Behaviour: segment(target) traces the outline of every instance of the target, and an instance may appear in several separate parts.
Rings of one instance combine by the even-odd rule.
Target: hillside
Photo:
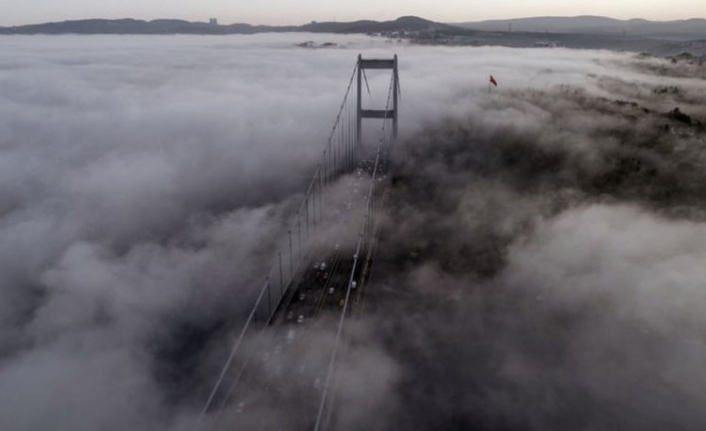
[[[562,33],[584,33],[641,36],[655,36],[672,37],[688,39],[706,39],[706,19],[695,19],[671,21],[650,21],[642,19],[620,20],[597,16],[579,16],[577,17],[540,17],[460,23],[456,25],[466,28],[487,31],[539,32]]]
[[[13,27],[0,27],[0,35],[23,34],[141,34],[145,35],[188,34],[221,35],[272,32],[302,32],[375,35],[404,40],[417,44],[433,45],[500,46],[519,48],[540,47],[562,47],[576,49],[607,49],[621,51],[642,52],[660,56],[674,56],[688,51],[699,61],[706,59],[706,20],[698,19],[666,23],[656,23],[643,20],[620,21],[601,17],[553,18],[551,17],[471,23],[456,25],[439,23],[413,16],[405,16],[392,21],[316,22],[298,26],[270,26],[243,24],[222,25],[166,19],[147,21],[131,19],[106,20],[98,19],[59,22]]]
[[[469,32],[454,26],[437,23],[417,17],[406,16],[390,21],[378,21],[366,20],[351,22],[314,22],[299,26],[268,26],[244,24],[216,25],[203,22],[192,22],[180,20],[170,20],[164,19],[149,21],[130,19],[109,20],[105,19],[93,19],[57,22],[11,27],[0,27],[0,34],[246,34],[268,32],[314,32],[337,33],[370,33],[434,31],[441,30],[449,32]]]

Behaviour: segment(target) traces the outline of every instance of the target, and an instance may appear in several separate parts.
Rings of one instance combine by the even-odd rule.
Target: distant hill
[[[215,35],[246,34],[269,32],[302,32],[379,35],[423,45],[481,46],[501,46],[519,48],[541,48],[562,47],[574,49],[606,49],[621,51],[641,52],[664,57],[690,53],[699,62],[706,61],[706,20],[701,19],[667,22],[653,22],[642,20],[621,21],[602,17],[555,18],[551,17],[467,23],[454,25],[439,23],[412,16],[405,16],[392,21],[316,22],[298,26],[268,26],[244,24],[219,25],[202,22],[164,19],[149,21],[130,19],[107,20],[103,19],[78,20],[12,27],[0,27],[0,35],[25,34],[205,34]],[[296,44],[301,47],[316,47],[306,43]]]
[[[434,32],[449,35],[471,35],[478,31],[493,32],[520,32],[537,33],[622,35],[644,37],[656,36],[687,40],[706,40],[706,19],[696,19],[676,21],[658,22],[636,19],[625,21],[595,16],[565,17],[542,17],[447,24],[439,23],[413,16],[406,16],[390,21],[365,20],[350,22],[312,22],[308,24],[296,26],[277,26],[253,25],[241,23],[226,25],[221,25],[170,19],[163,19],[148,21],[132,19],[94,19],[78,20],[9,27],[0,27],[0,34],[208,34],[247,34],[267,32],[370,33],[388,34],[395,33]]]
[[[392,21],[386,21],[382,22],[366,20],[351,22],[325,22],[313,23],[298,27],[302,31],[341,33],[374,33],[414,31],[453,31],[458,29],[451,25],[438,23],[418,17],[410,16],[405,16]]]
[[[156,34],[246,34],[266,32],[314,32],[337,33],[366,33],[409,32],[444,30],[451,32],[464,32],[458,27],[437,23],[417,17],[407,16],[391,21],[382,22],[367,20],[351,22],[313,22],[309,24],[298,26],[256,26],[247,24],[216,25],[203,22],[192,22],[180,20],[168,20],[164,19],[149,21],[130,19],[109,20],[105,19],[93,19],[57,22],[11,27],[0,27],[0,34]]]
[[[114,20],[102,19],[87,19],[85,20],[78,20],[9,27],[0,27],[0,34],[213,34],[250,33],[273,31],[292,31],[296,27],[281,27],[255,26],[247,24],[215,25],[203,22],[191,22],[182,20],[162,19],[149,21],[130,19],[118,19]]]
[[[540,17],[460,23],[455,24],[464,28],[486,31],[540,32],[559,33],[581,33],[625,35],[636,36],[653,36],[670,37],[695,40],[706,39],[706,19],[695,19],[671,21],[650,21],[642,19],[620,20],[597,16],[580,16],[576,17]]]

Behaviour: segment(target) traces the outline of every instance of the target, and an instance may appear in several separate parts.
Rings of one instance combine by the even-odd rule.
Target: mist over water
[[[0,47],[0,321],[0,427],[15,430],[95,430],[190,429],[231,341],[245,315],[321,153],[357,57],[400,57],[402,93],[401,140],[394,154],[393,182],[369,292],[369,313],[350,327],[351,348],[345,366],[339,429],[462,429],[501,430],[702,429],[706,421],[703,361],[706,299],[703,264],[706,252],[704,68],[610,52],[487,48],[415,47],[367,37],[299,34],[220,37],[67,36],[6,37]],[[372,92],[363,102],[379,106],[390,77],[369,73]],[[304,49],[294,44],[334,42],[334,48]],[[489,73],[501,84],[489,94]]]

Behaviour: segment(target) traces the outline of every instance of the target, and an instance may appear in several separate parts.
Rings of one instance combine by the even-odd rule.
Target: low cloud
[[[702,100],[703,80],[691,66],[654,78],[654,64],[675,71],[683,65],[607,52],[486,48],[417,47],[358,36],[308,35],[263,35],[227,37],[7,37],[7,60],[0,67],[0,267],[0,421],[13,430],[189,429],[267,270],[323,148],[358,52],[367,57],[401,56],[402,138],[396,151],[391,203],[385,212],[380,255],[371,283],[370,315],[351,323],[338,396],[347,406],[336,419],[340,429],[645,429],[658,422],[668,428],[698,428],[704,420],[697,407],[703,401],[699,312],[704,204]],[[314,364],[327,361],[332,334],[325,318],[308,354]],[[368,77],[375,92],[363,101],[376,104],[390,77],[371,73]],[[305,403],[316,398],[309,376],[293,382]],[[337,48],[309,50],[297,47],[302,38],[337,43]],[[264,405],[265,413],[296,417],[296,411]],[[235,401],[222,421],[240,420]],[[501,85],[488,94],[487,79],[491,72]],[[692,119],[688,123],[672,112],[677,107]]]
[[[396,429],[646,429],[657,423],[666,428],[701,428],[706,419],[698,410],[706,394],[700,387],[704,375],[697,365],[705,351],[699,337],[706,325],[699,312],[703,307],[703,237],[704,233],[703,168],[704,130],[698,120],[689,122],[654,107],[652,97],[625,97],[634,89],[617,68],[612,78],[596,77],[597,87],[562,85],[547,89],[516,89],[484,98],[464,116],[459,113],[424,130],[398,150],[389,217],[378,263],[376,314],[382,337],[401,369],[395,392],[399,406],[388,418]],[[701,84],[686,80],[676,84],[692,95]],[[614,97],[603,94],[605,79],[613,79]]]

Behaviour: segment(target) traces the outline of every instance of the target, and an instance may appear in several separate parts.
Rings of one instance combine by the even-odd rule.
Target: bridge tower
[[[399,116],[398,103],[399,79],[398,74],[398,59],[396,54],[392,59],[364,59],[359,53],[357,65],[357,121],[356,138],[357,148],[361,148],[362,140],[362,125],[363,119],[381,119],[385,121],[392,120],[392,143],[397,142],[398,128],[398,114]],[[386,105],[386,109],[379,110],[373,109],[363,109],[362,102],[362,80],[365,75],[365,69],[383,69],[392,70],[391,95],[392,93],[392,107]]]

